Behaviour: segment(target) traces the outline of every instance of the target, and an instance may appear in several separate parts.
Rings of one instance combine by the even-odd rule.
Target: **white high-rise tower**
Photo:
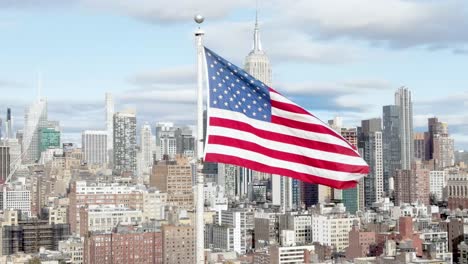
[[[272,80],[272,73],[269,59],[265,52],[263,51],[261,43],[260,36],[258,21],[258,13],[256,13],[256,18],[254,31],[253,48],[246,58],[244,66],[245,70],[250,74],[259,80],[265,83],[266,85],[271,86]]]
[[[154,141],[151,129],[151,126],[146,122],[141,128],[140,134],[141,146],[141,150],[144,169],[145,170],[147,170],[152,165],[153,161],[153,157],[152,157]]]
[[[113,125],[114,105],[113,98],[111,93],[106,93],[105,95],[106,111],[106,121],[107,141],[107,149],[108,157],[107,161],[112,162],[113,158],[113,152],[112,154],[113,148]]]
[[[401,169],[406,170],[412,169],[411,167],[414,155],[413,132],[413,111],[412,106],[411,93],[409,89],[405,87],[401,87],[396,91],[395,96],[395,104],[399,109],[400,129],[401,151]]]

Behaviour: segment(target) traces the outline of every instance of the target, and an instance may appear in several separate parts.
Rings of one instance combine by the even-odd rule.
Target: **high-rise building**
[[[187,157],[192,157],[194,156],[195,146],[195,139],[193,135],[192,134],[192,130],[188,127],[180,127],[175,130],[174,134],[176,139],[176,153],[179,155],[183,155]]]
[[[142,157],[144,169],[150,168],[153,163],[153,136],[151,131],[151,127],[147,122],[141,127],[140,134],[140,146]]]
[[[175,134],[176,129],[173,123],[167,122],[160,122],[156,124],[156,160],[161,160],[166,156],[170,159],[174,159],[177,153],[177,144]]]
[[[0,183],[4,183],[10,173],[10,166],[11,164],[10,159],[11,161],[10,154],[10,148],[7,146],[0,146]]]
[[[50,148],[59,148],[61,147],[60,140],[60,131],[55,128],[48,127],[40,129],[39,140],[39,151],[42,152]]]
[[[194,203],[192,184],[192,168],[187,160],[180,159],[177,161],[171,161],[165,160],[157,162],[153,167],[152,174],[150,180],[150,186],[155,187],[160,191],[167,193],[167,199],[168,205],[177,206],[186,209],[193,209]]]
[[[111,93],[106,93],[105,96],[106,121],[107,141],[107,145],[108,161],[112,162],[113,156],[112,149],[113,151],[113,146],[114,140],[113,142],[114,131],[113,127],[114,123],[114,105],[113,98]]]
[[[388,193],[389,191],[389,179],[394,176],[396,170],[401,169],[401,157],[400,122],[400,111],[398,106],[394,105],[383,106],[383,152],[384,160],[384,191]]]
[[[22,143],[22,151],[24,152],[22,162],[26,164],[34,163],[39,160],[40,156],[40,132],[42,128],[46,128],[48,124],[47,119],[47,102],[45,98],[40,98],[27,107],[25,112],[24,133]]]
[[[430,179],[429,170],[423,167],[421,161],[414,161],[411,170],[397,170],[395,176],[395,204],[399,205],[403,203],[410,203],[421,202],[424,204],[430,204]]]
[[[102,165],[107,163],[108,151],[107,144],[108,140],[108,131],[96,131],[86,130],[82,132],[82,141],[83,161],[89,164],[97,164]]]
[[[426,148],[427,142],[426,137],[426,133],[414,133],[414,152],[415,158],[421,160],[425,160],[426,158]]]
[[[292,178],[273,174],[272,177],[272,204],[279,206],[283,211],[287,211],[291,210],[293,205]]]
[[[449,136],[448,129],[448,124],[443,122],[437,122],[437,129],[433,135],[433,156],[434,161],[435,169],[445,169],[443,168],[454,166],[455,162],[454,153],[454,139]]]
[[[113,136],[113,152],[114,156],[113,160],[114,166],[114,172],[119,175],[124,174],[128,174],[135,175],[137,167],[136,158],[137,145],[136,138],[136,116],[135,112],[131,110],[128,110],[123,112],[118,112],[114,114],[114,122],[113,127],[114,131]]]
[[[303,204],[304,202],[305,207],[308,208],[313,205],[315,205],[319,203],[319,185],[305,182],[304,181],[301,185],[301,199]]]
[[[433,195],[436,200],[437,201],[441,201],[443,198],[443,191],[447,183],[447,175],[446,171],[431,171],[429,172],[430,182],[430,191],[431,195]]]
[[[381,118],[373,118],[375,119],[363,120],[362,123],[362,129],[360,137],[360,144],[363,151],[363,157],[369,165],[370,168],[369,175],[364,179],[365,187],[364,193],[365,205],[367,207],[371,206],[374,202],[378,202],[383,197],[384,193],[383,160],[382,132],[381,125]]]
[[[245,60],[244,69],[250,74],[267,85],[267,86],[271,86],[272,82],[272,72],[269,59],[268,57],[262,48],[260,37],[260,31],[258,23],[258,17],[256,16],[255,26],[254,30],[253,47],[252,51],[248,55]]]
[[[401,169],[411,169],[413,159],[414,159],[413,127],[413,108],[410,90],[405,87],[401,87],[396,91],[395,96],[395,104],[399,109],[400,130],[401,160]]]
[[[342,190],[342,201],[347,210],[352,214],[354,214],[360,209],[359,206],[359,188],[364,188],[364,186],[362,185],[356,186],[358,187]],[[341,135],[352,145],[357,148],[358,146],[358,139],[357,128],[341,128]]]

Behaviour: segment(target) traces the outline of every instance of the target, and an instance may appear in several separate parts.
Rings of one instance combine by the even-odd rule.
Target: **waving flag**
[[[335,188],[343,189],[355,187],[359,179],[368,174],[369,168],[354,147],[340,135],[313,115],[241,69],[205,47],[205,55],[207,64],[209,89],[208,96],[208,110],[207,143],[205,147],[205,162],[217,162],[236,165],[257,171],[291,177],[305,182],[325,185]]]

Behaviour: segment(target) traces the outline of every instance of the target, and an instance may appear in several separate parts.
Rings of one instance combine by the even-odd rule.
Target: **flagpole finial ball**
[[[194,19],[196,23],[200,24],[203,23],[204,19],[205,19],[202,15],[198,14],[196,15],[195,15]]]

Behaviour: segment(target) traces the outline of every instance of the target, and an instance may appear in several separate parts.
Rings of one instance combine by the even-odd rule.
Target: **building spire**
[[[256,52],[262,51],[262,48],[260,38],[258,20],[258,0],[256,2],[256,10],[255,21],[254,36],[254,40],[253,51]]]

